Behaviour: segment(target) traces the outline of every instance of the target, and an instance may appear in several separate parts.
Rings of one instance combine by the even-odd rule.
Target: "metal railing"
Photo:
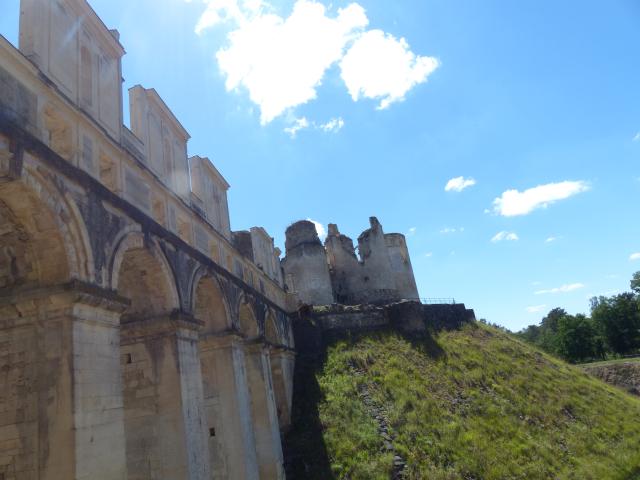
[[[443,297],[439,298],[435,298],[431,297],[433,298],[420,298],[421,303],[426,304],[432,305],[439,304],[454,304],[456,303],[454,298],[449,298]]]

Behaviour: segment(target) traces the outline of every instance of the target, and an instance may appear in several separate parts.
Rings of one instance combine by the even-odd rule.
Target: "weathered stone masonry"
[[[286,230],[286,255],[282,262],[286,286],[290,294],[301,304],[311,305],[348,304],[382,304],[404,300],[419,301],[418,292],[404,235],[396,233],[385,234],[377,218],[370,217],[370,228],[364,231],[358,238],[359,259],[356,253],[352,239],[340,233],[336,224],[330,224],[327,238],[323,246],[312,222],[303,220],[293,224]]]
[[[155,90],[137,86],[129,90],[130,129],[123,125],[122,57],[125,53],[116,30],[108,30],[85,0],[21,0],[19,50],[0,36],[0,480],[200,480],[211,479],[259,480],[284,479],[281,433],[291,426],[295,350],[292,319],[297,318],[297,331],[310,334],[302,340],[311,345],[321,330],[395,328],[411,333],[425,329],[426,323],[456,324],[474,317],[463,305],[421,305],[404,235],[385,233],[375,216],[358,239],[358,257],[352,241],[331,224],[323,246],[311,221],[296,222],[287,229],[285,259],[263,227],[231,232],[227,197],[228,183],[208,158],[186,155],[189,134]]]
[[[226,195],[229,185],[206,157],[187,157],[188,134],[154,90],[135,86],[130,93],[131,131],[122,122],[121,58],[124,53],[117,32],[108,30],[84,0],[21,0],[20,50],[0,37],[0,479],[270,479],[284,478],[279,430],[287,428],[290,417],[294,347],[290,319],[285,310],[286,296],[273,242],[263,229],[252,229],[252,251],[239,251],[232,239]]]

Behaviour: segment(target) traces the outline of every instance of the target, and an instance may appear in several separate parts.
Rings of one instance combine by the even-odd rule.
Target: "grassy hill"
[[[298,479],[483,479],[640,479],[640,400],[589,376],[580,370],[544,354],[502,332],[472,323],[461,330],[436,333],[427,339],[407,339],[392,331],[347,336],[328,343],[325,357],[313,367],[302,357],[294,403],[295,425],[286,442],[290,478]]]

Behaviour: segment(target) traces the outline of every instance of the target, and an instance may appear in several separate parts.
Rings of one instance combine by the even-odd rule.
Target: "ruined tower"
[[[318,305],[326,304],[331,300],[341,304],[381,304],[405,300],[418,300],[419,297],[404,235],[397,233],[385,234],[381,225],[376,217],[370,217],[370,228],[364,231],[358,238],[359,258],[352,239],[340,232],[337,225],[329,223],[329,231],[323,249],[318,239],[314,224],[307,221],[296,222],[287,231],[287,254],[282,263],[289,286],[289,293],[297,295],[297,302]]]
[[[406,241],[405,236],[398,233],[390,233],[384,235],[391,267],[392,276],[394,277],[396,289],[399,297],[403,299],[414,300],[418,300],[419,296]]]
[[[359,271],[361,267],[354,248],[353,240],[349,237],[340,233],[336,224],[329,224],[329,232],[325,242],[325,247],[329,263],[333,290],[337,303],[348,304],[354,302],[353,293],[362,289],[363,278]]]
[[[303,220],[290,225],[286,231],[286,257],[281,261],[285,276],[285,280],[289,293],[296,295],[299,302],[305,304],[325,305],[333,303],[334,299],[327,261],[326,252],[318,236],[315,226],[311,221]]]

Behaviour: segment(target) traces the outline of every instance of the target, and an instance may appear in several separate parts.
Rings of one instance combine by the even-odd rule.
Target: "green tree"
[[[600,297],[592,300],[592,317],[607,345],[614,353],[625,354],[640,348],[640,306],[634,294],[629,292],[610,297]]]
[[[556,338],[558,353],[567,360],[573,362],[578,362],[593,358],[597,355],[596,341],[597,333],[591,320],[581,313],[577,315],[565,315],[558,319]]]
[[[567,313],[564,309],[560,308],[553,308],[541,321],[541,325],[542,329],[555,333],[557,332],[559,320],[563,317],[567,315]]]
[[[526,328],[518,333],[521,338],[527,342],[534,344],[538,344],[542,331],[541,327],[535,325],[531,325]]]
[[[541,320],[541,334],[536,344],[544,350],[551,353],[559,354],[558,335],[557,337],[559,320],[568,314],[563,308],[554,308]]]
[[[633,273],[633,275],[630,284],[631,289],[636,295],[640,296],[640,271]]]

